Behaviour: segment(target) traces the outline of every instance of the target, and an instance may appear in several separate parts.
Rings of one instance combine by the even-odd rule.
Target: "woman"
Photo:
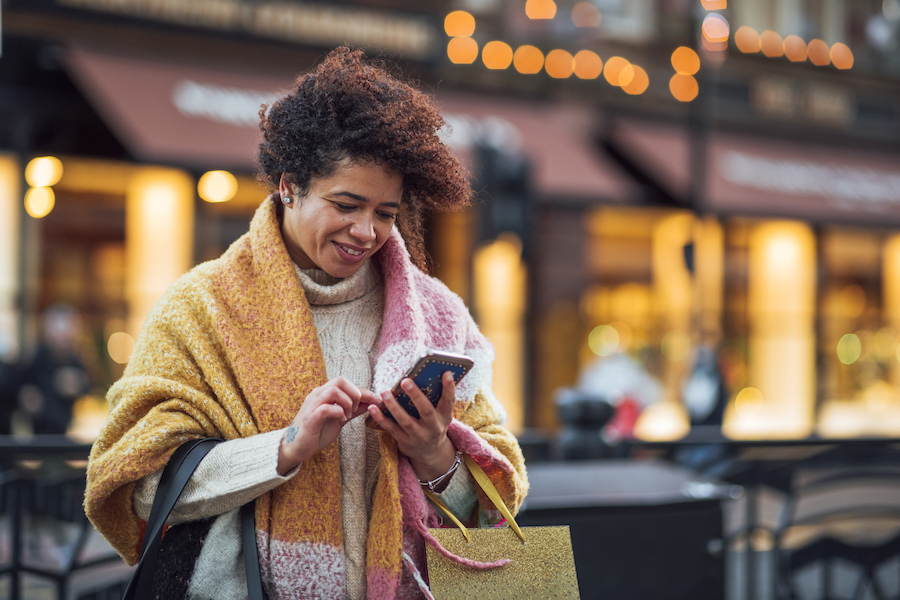
[[[440,522],[421,489],[430,485],[456,515],[471,522],[493,505],[479,497],[459,454],[468,453],[483,467],[513,512],[519,508],[527,489],[523,460],[516,439],[502,427],[503,411],[490,391],[493,350],[471,320],[461,300],[424,272],[422,217],[426,211],[456,209],[469,201],[470,189],[458,164],[436,135],[443,122],[430,99],[363,60],[361,52],[343,48],[331,52],[315,70],[300,77],[292,93],[261,111],[260,177],[274,193],[257,210],[248,231],[219,259],[200,265],[176,282],[150,313],[124,376],[109,392],[110,418],[91,450],[85,508],[90,519],[129,563],[135,562],[161,469],[175,448],[189,439],[210,436],[225,438],[202,462],[173,512],[171,538],[177,553],[163,598],[243,598],[246,593],[236,509],[254,499],[263,582],[271,598],[418,598],[427,593],[424,550],[428,527]],[[402,383],[422,415],[417,421],[400,409],[389,391],[426,348],[469,354],[476,364],[457,387],[445,373],[443,395],[435,408],[408,379]],[[382,430],[365,427],[367,414]],[[397,418],[394,423],[381,412],[384,406]]]

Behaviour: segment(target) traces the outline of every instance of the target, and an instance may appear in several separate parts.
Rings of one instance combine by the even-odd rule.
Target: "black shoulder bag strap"
[[[199,464],[209,451],[222,440],[215,438],[206,438],[186,442],[175,451],[163,471],[148,520],[141,551],[141,557],[123,596],[123,600],[150,600],[150,593],[165,522],[177,502],[187,483]],[[256,542],[254,500],[244,505],[240,510],[242,534],[242,541],[248,587],[248,600],[264,600],[258,557],[258,551]]]

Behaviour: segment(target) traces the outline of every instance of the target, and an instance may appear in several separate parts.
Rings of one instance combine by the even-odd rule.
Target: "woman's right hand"
[[[280,475],[284,475],[309,458],[316,452],[330,445],[337,437],[343,425],[353,418],[367,412],[368,404],[377,404],[381,399],[372,391],[359,388],[343,377],[337,377],[312,391],[306,398],[292,423],[287,429],[280,445],[277,470]]]

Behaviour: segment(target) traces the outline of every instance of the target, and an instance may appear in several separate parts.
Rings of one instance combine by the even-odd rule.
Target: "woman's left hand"
[[[390,391],[382,392],[381,399],[383,404],[395,418],[396,422],[387,417],[378,406],[370,405],[368,410],[374,421],[397,441],[399,451],[408,457],[418,478],[422,481],[430,481],[444,474],[453,465],[456,450],[447,436],[447,431],[453,418],[453,409],[455,402],[455,387],[453,374],[447,370],[442,376],[442,395],[437,405],[433,407],[425,395],[408,377],[402,380],[401,385],[419,412],[420,418],[416,419],[404,410]]]

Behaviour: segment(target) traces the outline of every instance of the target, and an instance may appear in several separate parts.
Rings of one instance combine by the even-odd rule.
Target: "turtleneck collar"
[[[380,282],[380,277],[376,268],[372,265],[371,260],[367,260],[352,276],[342,279],[333,277],[321,269],[302,269],[295,264],[293,264],[310,305],[323,305],[338,304],[358,299],[373,289]]]

